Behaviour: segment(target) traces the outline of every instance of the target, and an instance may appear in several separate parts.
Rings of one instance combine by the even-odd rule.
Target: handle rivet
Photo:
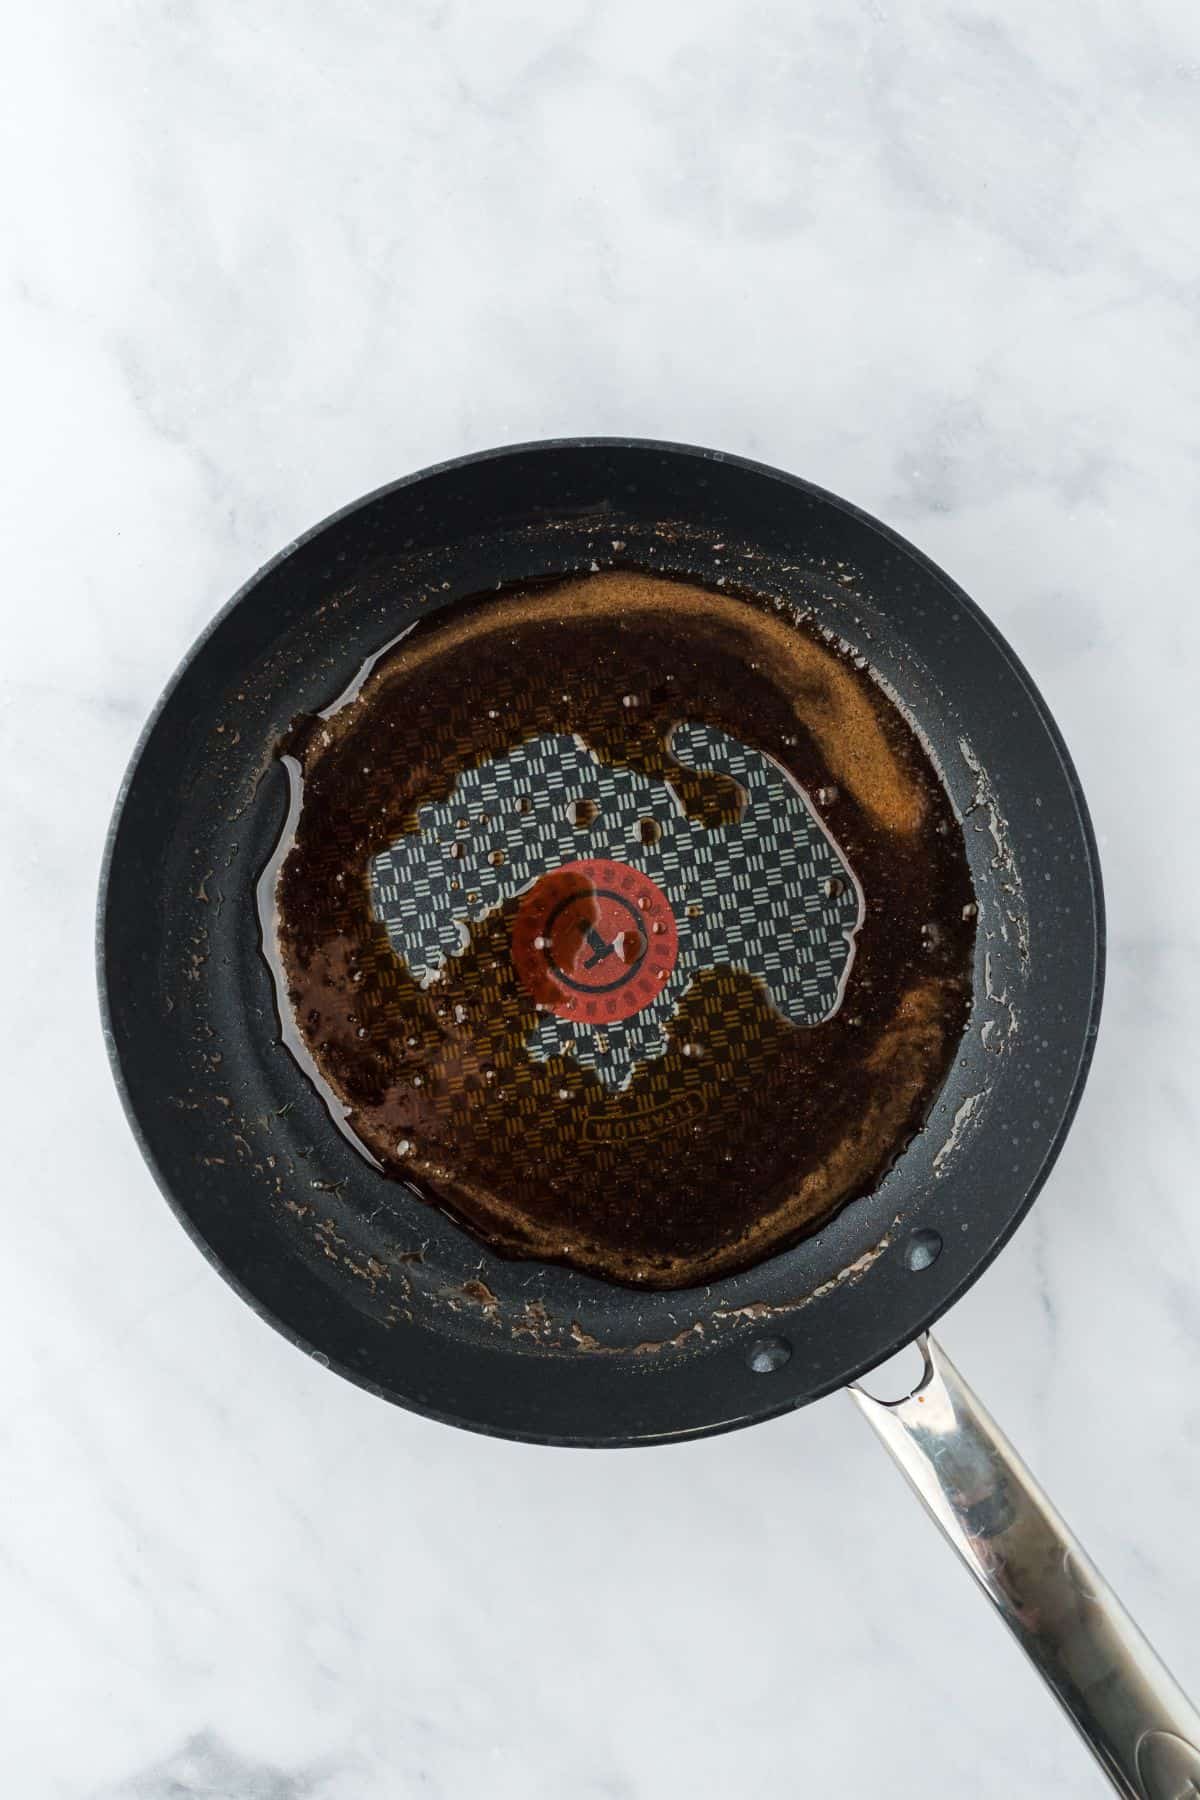
[[[943,1248],[942,1236],[933,1228],[922,1228],[912,1232],[904,1246],[903,1256],[905,1265],[910,1271],[917,1272],[927,1269],[936,1261]]]
[[[747,1362],[750,1369],[757,1374],[765,1374],[772,1373],[783,1367],[790,1359],[792,1354],[792,1346],[787,1340],[777,1337],[757,1341],[750,1347],[747,1357]]]

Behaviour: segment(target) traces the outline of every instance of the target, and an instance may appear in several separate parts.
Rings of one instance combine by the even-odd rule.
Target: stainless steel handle
[[[1117,1791],[1133,1800],[1200,1800],[1200,1717],[1010,1445],[944,1352],[926,1336],[917,1343],[926,1363],[922,1381],[909,1397],[890,1403],[877,1400],[856,1386],[850,1390],[867,1420],[1084,1737]]]

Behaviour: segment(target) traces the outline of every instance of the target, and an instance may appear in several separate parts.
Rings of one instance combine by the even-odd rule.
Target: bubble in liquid
[[[506,859],[505,853],[503,849],[498,848],[492,851],[489,856],[489,861],[493,866],[498,867],[503,865]]]
[[[407,1154],[413,1149],[412,1141],[406,1138],[401,1138],[396,1144],[395,1149],[397,1154],[402,1156]]]
[[[599,808],[593,800],[582,796],[569,803],[568,814],[572,824],[578,829],[588,829],[598,816]]]
[[[650,846],[657,844],[660,840],[662,835],[662,828],[656,819],[649,817],[640,820],[638,828],[640,839],[643,845]]]

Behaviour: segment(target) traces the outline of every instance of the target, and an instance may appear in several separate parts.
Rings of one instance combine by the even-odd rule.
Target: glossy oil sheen
[[[483,599],[416,632],[380,660],[346,705],[298,727],[288,745],[303,767],[302,797],[275,892],[284,1010],[342,1123],[383,1171],[405,1178],[501,1252],[566,1262],[612,1280],[664,1287],[690,1285],[767,1256],[874,1186],[921,1123],[942,1084],[968,1014],[975,905],[959,826],[943,784],[912,731],[869,676],[804,622],[782,622],[754,600],[621,572]],[[515,838],[546,823],[558,853],[532,871],[541,881],[486,911],[472,889],[506,853],[475,848],[496,819],[457,817],[456,782],[464,771],[494,768],[515,743],[586,744],[606,765],[654,778],[697,827],[697,842],[723,831],[756,846],[744,792],[731,779],[680,766],[669,753],[681,720],[704,721],[777,764],[846,861],[827,888],[851,926],[852,951],[843,991],[817,1023],[793,1024],[738,955],[743,918],[768,895],[769,857],[739,892],[728,944],[714,942],[666,1027],[663,1050],[638,1061],[618,1087],[571,1054],[530,1054],[538,1006],[614,1034],[668,971],[657,950],[712,903],[685,862],[664,895],[643,871],[658,852],[632,829],[604,878],[587,859],[606,809],[535,761],[547,779],[521,795]],[[432,877],[471,922],[465,947],[435,970],[412,969],[383,930],[366,875],[373,859],[437,799],[447,839]],[[521,927],[531,910],[540,929],[574,929],[602,960],[540,989],[529,964],[544,939]]]

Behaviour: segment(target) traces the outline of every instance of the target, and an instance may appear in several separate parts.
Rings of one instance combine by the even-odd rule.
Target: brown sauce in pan
[[[611,1281],[665,1288],[698,1285],[774,1254],[874,1187],[925,1119],[950,1065],[968,1014],[975,908],[960,831],[944,788],[914,733],[866,672],[809,626],[784,620],[750,600],[631,572],[610,572],[485,598],[420,626],[383,657],[345,705],[297,727],[288,746],[302,796],[275,892],[276,974],[286,992],[287,1033],[344,1116],[343,1126],[375,1161],[503,1254],[561,1261]],[[820,1023],[797,1023],[778,1002],[792,951],[756,970],[742,966],[738,922],[719,955],[711,956],[712,904],[687,845],[732,845],[740,908],[778,910],[778,854],[738,861],[744,790],[735,779],[671,755],[683,721],[727,735],[793,799],[799,786],[823,855],[837,855],[843,872],[821,879],[844,923],[858,907],[847,974]],[[525,745],[578,739],[618,786],[650,782],[668,801],[639,822],[626,852],[595,860],[605,805],[544,780],[504,805],[549,844],[542,881],[504,886],[505,842],[472,786]],[[371,865],[391,845],[413,853],[419,829],[431,839],[432,907],[471,915],[436,971],[390,939]],[[710,936],[652,1054],[633,1058],[621,1084],[562,1047],[572,1030],[626,1031],[656,981],[680,983],[677,962],[701,926]],[[663,830],[685,844],[673,875],[662,874]],[[539,985],[540,956],[560,984]],[[562,818],[570,807],[570,847],[563,851]],[[549,1014],[567,1022],[556,1047]]]

